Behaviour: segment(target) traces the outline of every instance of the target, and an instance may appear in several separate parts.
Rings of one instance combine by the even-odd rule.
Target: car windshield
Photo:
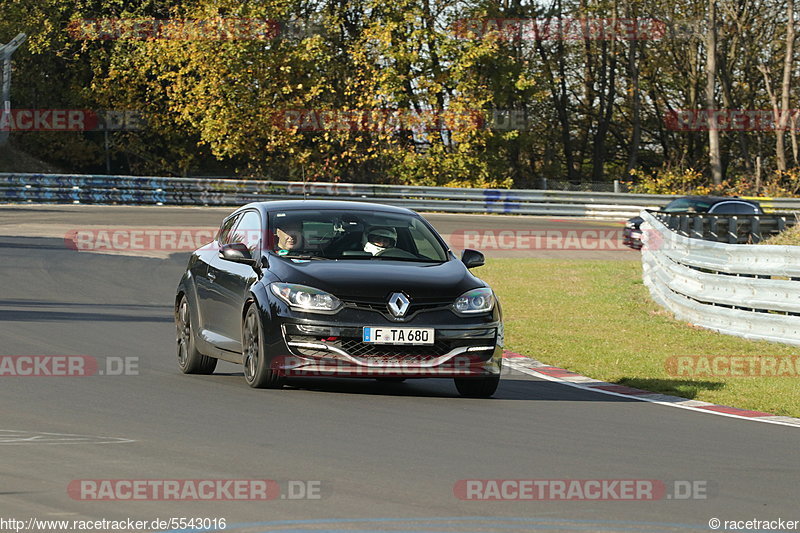
[[[671,202],[664,207],[663,211],[669,213],[689,213],[694,212],[698,213],[707,212],[711,206],[710,202],[696,198],[679,198]]]
[[[268,234],[271,239],[269,246],[274,253],[292,259],[379,260],[393,260],[417,262],[443,262],[447,260],[447,252],[433,231],[421,218],[411,215],[377,211],[315,210],[288,210],[270,212]]]

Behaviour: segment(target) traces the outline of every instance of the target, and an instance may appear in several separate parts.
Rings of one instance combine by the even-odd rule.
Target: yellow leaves
[[[111,103],[122,102],[158,115],[152,135],[164,142],[156,158],[167,159],[162,153],[174,154],[183,164],[196,154],[198,143],[221,159],[240,157],[250,172],[278,167],[293,177],[303,165],[308,176],[337,177],[432,184],[486,182],[487,176],[506,172],[491,165],[490,141],[499,144],[498,136],[468,124],[445,122],[446,133],[437,127],[412,131],[394,126],[323,130],[276,123],[276,111],[364,110],[379,113],[420,109],[440,113],[469,114],[472,110],[491,109],[497,80],[493,69],[486,75],[484,67],[497,59],[495,43],[454,39],[439,17],[443,6],[423,4],[414,0],[367,0],[366,11],[373,15],[353,21],[351,5],[332,4],[310,24],[290,0],[267,0],[246,4],[231,0],[197,0],[166,15],[185,18],[248,17],[297,22],[295,34],[264,40],[191,41],[159,40],[91,45],[112,57],[109,63],[97,61],[93,79],[82,85]],[[515,89],[528,92],[534,81],[520,74]],[[121,16],[140,17],[135,7]]]

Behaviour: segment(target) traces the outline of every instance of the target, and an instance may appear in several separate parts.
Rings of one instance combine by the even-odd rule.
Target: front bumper
[[[622,233],[623,237],[623,244],[635,249],[640,249],[642,246],[641,236],[642,234],[641,230],[637,229],[628,228],[624,228]]]
[[[490,315],[462,319],[449,310],[441,309],[418,313],[410,320],[400,323],[388,321],[380,312],[361,309],[346,308],[335,315],[318,315],[293,311],[279,304],[269,325],[265,324],[271,338],[277,340],[270,347],[272,369],[285,376],[396,377],[452,377],[497,375],[501,372],[503,343],[503,327],[498,308]],[[434,343],[430,345],[395,345],[362,343],[363,326],[435,328]]]

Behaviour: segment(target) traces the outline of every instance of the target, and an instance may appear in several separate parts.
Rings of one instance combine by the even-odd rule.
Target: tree
[[[716,118],[716,107],[715,100],[717,69],[717,33],[716,0],[708,0],[708,24],[706,40],[706,75],[707,79],[706,92],[706,103],[708,127],[709,157],[712,179],[715,184],[720,184],[723,178],[719,136],[719,125]]]

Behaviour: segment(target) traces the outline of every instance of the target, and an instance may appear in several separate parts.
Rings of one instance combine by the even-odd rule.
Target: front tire
[[[456,388],[461,396],[471,398],[489,398],[495,393],[500,381],[500,375],[495,376],[477,377],[468,377],[454,378]]]
[[[184,294],[181,299],[177,308],[175,319],[177,332],[176,336],[178,365],[182,372],[186,374],[212,374],[217,366],[217,359],[204,355],[197,350],[191,324],[191,316],[188,301]]]
[[[251,305],[248,309],[243,322],[242,333],[242,361],[245,379],[249,386],[253,388],[280,388],[283,384],[283,379],[276,370],[270,369],[265,352],[265,344],[262,323],[256,305]]]

